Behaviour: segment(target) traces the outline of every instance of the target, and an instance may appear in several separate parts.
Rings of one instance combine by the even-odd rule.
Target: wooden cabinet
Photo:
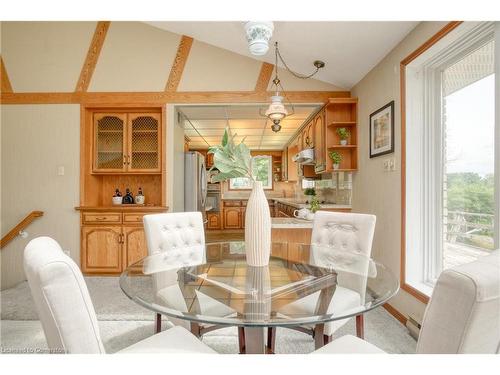
[[[93,164],[92,173],[161,173],[161,168],[161,113],[103,113],[95,112],[93,116]]]
[[[314,123],[313,119],[311,122],[306,125],[302,132],[302,149],[313,148],[314,146],[314,131],[313,129]]]
[[[313,121],[314,142],[315,164],[314,169],[315,173],[322,173],[326,171],[326,159],[327,155],[325,134],[326,130],[325,119],[325,112],[323,108],[315,117]]]
[[[207,221],[208,219],[207,225],[207,229],[209,230],[213,230],[222,229],[220,212],[207,212]]]
[[[83,226],[81,230],[81,268],[84,273],[119,273],[122,271],[123,255],[123,236],[121,227],[93,226]]]
[[[287,181],[298,181],[298,167],[297,163],[293,161],[293,156],[297,154],[298,150],[298,146],[294,145],[293,146],[289,146],[287,152]]]
[[[241,208],[239,207],[224,207],[224,229],[241,229],[242,227],[241,212]]]
[[[124,249],[123,253],[126,257],[124,267],[127,267],[137,262],[148,255],[147,245],[144,230],[142,227],[132,226],[123,227],[122,232],[123,230],[122,238]]]
[[[288,181],[288,150],[286,147],[282,152],[282,181]]]
[[[88,211],[83,209],[81,216],[82,225],[81,230],[81,269],[84,274],[120,274],[124,269],[148,255],[146,239],[143,227],[142,218],[145,214],[164,212],[164,209],[150,209],[150,211],[122,211],[128,208],[114,211]],[[113,222],[102,220],[95,220],[95,218],[113,219]]]
[[[206,168],[208,169],[212,167],[214,163],[214,155],[212,153],[208,153],[207,151],[206,158]]]

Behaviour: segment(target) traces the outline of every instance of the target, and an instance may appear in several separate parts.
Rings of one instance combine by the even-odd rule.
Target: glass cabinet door
[[[129,114],[129,153],[127,163],[128,171],[133,172],[160,172],[160,141],[159,137],[160,131],[160,113],[147,113],[145,114]]]
[[[93,168],[95,172],[121,172],[126,168],[125,143],[125,134],[126,114],[118,114],[96,113],[94,116],[94,127],[95,133],[94,142],[94,163]]]

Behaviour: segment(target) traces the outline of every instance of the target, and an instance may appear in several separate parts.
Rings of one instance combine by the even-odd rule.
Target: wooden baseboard
[[[385,303],[383,306],[384,308],[402,324],[406,326],[407,318],[400,312],[391,305],[389,303]]]

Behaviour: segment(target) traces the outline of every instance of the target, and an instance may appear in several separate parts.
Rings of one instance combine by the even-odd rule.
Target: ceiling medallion
[[[271,129],[275,132],[279,132],[281,129],[281,121],[286,117],[294,114],[294,107],[287,97],[278,75],[278,57],[287,71],[288,71],[297,78],[306,79],[310,78],[316,74],[319,70],[325,66],[325,62],[318,60],[314,61],[315,71],[308,75],[301,75],[291,70],[286,63],[280,53],[278,46],[278,42],[275,42],[275,67],[274,65],[275,75],[273,80],[272,91],[276,92],[271,98],[271,103],[264,113],[260,112],[261,115],[266,117],[272,121]],[[288,103],[289,109],[286,108],[285,103],[285,99]]]
[[[269,41],[271,38],[274,29],[273,22],[257,22],[251,21],[244,24],[249,49],[252,55],[261,56],[266,54],[269,49]]]

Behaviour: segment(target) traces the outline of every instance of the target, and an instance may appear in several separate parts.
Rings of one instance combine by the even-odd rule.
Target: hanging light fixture
[[[246,36],[250,52],[254,55],[261,56],[266,54],[269,49],[269,41],[272,35],[274,28],[273,22],[259,22],[251,21],[245,23],[245,28]]]
[[[268,117],[272,122],[271,129],[275,132],[279,132],[281,129],[281,121],[286,117],[294,114],[294,106],[288,99],[282,85],[278,75],[278,57],[287,71],[288,71],[297,78],[305,79],[310,78],[316,74],[319,70],[325,66],[324,62],[317,60],[313,63],[316,69],[314,72],[308,75],[301,75],[291,70],[287,65],[281,55],[278,46],[278,42],[275,42],[275,64],[274,68],[275,72],[272,89],[276,93],[271,98],[271,103],[265,112],[260,111],[261,115]],[[285,106],[284,100],[288,101],[289,111]]]

